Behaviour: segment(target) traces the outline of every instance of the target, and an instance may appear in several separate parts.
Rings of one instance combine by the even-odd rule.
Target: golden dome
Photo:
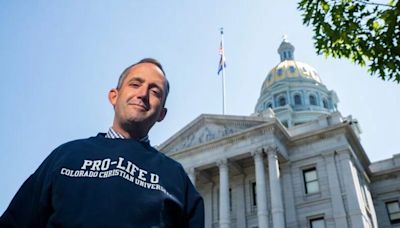
[[[321,83],[320,77],[315,69],[309,65],[298,61],[292,60],[284,60],[272,69],[268,74],[264,82],[262,88],[262,92],[265,88],[269,87],[276,82],[286,79],[300,79],[313,80],[317,82]]]

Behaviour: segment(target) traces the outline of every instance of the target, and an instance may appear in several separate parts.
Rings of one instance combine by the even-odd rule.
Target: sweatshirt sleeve
[[[52,176],[51,167],[53,160],[51,154],[29,178],[25,181],[16,194],[8,207],[4,213],[0,218],[0,227],[8,228],[9,227],[46,227],[47,221],[52,212],[51,199],[51,180]]]
[[[186,177],[187,185],[187,206],[186,211],[188,218],[188,227],[193,228],[203,228],[204,226],[204,204],[203,199],[199,193],[197,191],[188,177]]]

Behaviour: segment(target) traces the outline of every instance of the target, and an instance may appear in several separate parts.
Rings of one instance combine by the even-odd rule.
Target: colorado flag
[[[226,64],[225,59],[223,45],[221,40],[220,45],[219,53],[220,57],[218,69],[218,76],[223,69],[224,68],[226,68]]]

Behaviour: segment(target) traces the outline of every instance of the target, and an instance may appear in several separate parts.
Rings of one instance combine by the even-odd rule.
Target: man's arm
[[[203,199],[199,193],[197,191],[193,185],[188,177],[187,178],[187,183],[188,181],[187,188],[187,209],[188,223],[188,227],[193,228],[203,228],[204,226],[204,204]]]
[[[0,218],[0,227],[46,227],[47,220],[52,211],[51,204],[51,185],[49,169],[48,167],[51,160],[49,156],[34,173],[25,181],[16,194],[8,207],[4,213]]]

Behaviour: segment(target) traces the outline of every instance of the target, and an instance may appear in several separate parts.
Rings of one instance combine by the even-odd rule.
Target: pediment
[[[197,118],[183,128],[174,135],[159,146],[159,150],[167,154],[173,152],[184,150],[184,149],[207,143],[216,140],[221,139],[228,136],[245,130],[263,123],[265,123],[265,119],[257,117],[245,116],[238,116],[216,115],[202,114]]]

